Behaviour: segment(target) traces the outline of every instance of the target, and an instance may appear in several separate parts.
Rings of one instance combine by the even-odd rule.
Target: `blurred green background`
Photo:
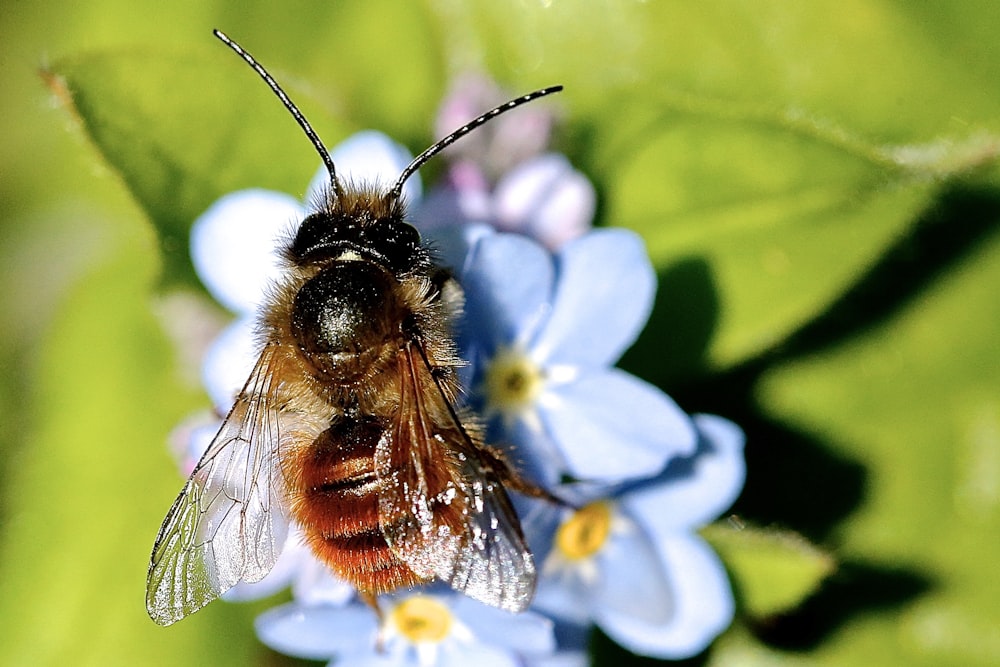
[[[560,147],[599,187],[601,223],[633,227],[645,236],[662,278],[654,319],[623,365],[668,390],[687,410],[715,412],[740,422],[748,433],[749,483],[734,510],[745,522],[779,532],[754,533],[769,549],[719,528],[714,537],[731,567],[741,606],[735,626],[692,665],[1000,665],[1000,423],[1000,170],[1000,6],[993,2],[536,2],[438,1],[183,3],[143,7],[117,0],[39,3],[10,0],[0,8],[0,152],[0,364],[0,665],[286,664],[252,638],[254,607],[220,603],[168,630],[153,626],[143,610],[144,575],[152,538],[180,483],[164,442],[172,426],[206,401],[166,330],[198,329],[179,314],[175,295],[193,284],[185,246],[187,224],[221,193],[253,185],[300,194],[317,165],[316,156],[276,100],[209,32],[222,28],[260,58],[292,94],[329,145],[363,127],[382,128],[417,151],[429,142],[432,117],[451,76],[470,68],[486,69],[513,93],[562,82]],[[629,658],[599,638],[594,648],[603,664],[621,664]]]

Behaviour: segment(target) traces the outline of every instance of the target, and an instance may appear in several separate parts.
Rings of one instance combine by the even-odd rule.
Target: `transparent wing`
[[[258,582],[271,570],[284,544],[287,533],[287,521],[281,499],[284,493],[278,463],[279,423],[276,409],[274,369],[276,346],[270,344],[263,351],[238,399],[165,518],[155,542],[148,571],[146,601],[148,613],[156,623],[168,625],[200,609],[240,581]]]
[[[396,423],[384,433],[376,449],[376,473],[383,483],[379,501],[380,529],[396,555],[421,577],[437,577],[474,599],[510,611],[521,611],[528,607],[534,592],[536,577],[535,567],[515,513],[503,485],[497,459],[467,432],[432,372],[419,343],[413,343],[399,353],[401,384],[401,405]]]

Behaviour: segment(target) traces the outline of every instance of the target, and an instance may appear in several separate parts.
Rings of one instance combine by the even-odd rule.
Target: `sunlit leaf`
[[[796,534],[785,531],[748,528],[737,529],[720,525],[712,525],[703,530],[703,534],[722,557],[731,574],[743,608],[751,616],[762,618],[792,610],[819,587],[822,582],[835,569],[835,561],[830,555],[818,549]]]
[[[145,570],[156,529],[182,482],[166,448],[165,435],[186,406],[193,405],[191,391],[179,384],[174,355],[148,308],[148,292],[155,264],[148,261],[152,253],[148,240],[126,239],[106,228],[107,239],[114,238],[123,252],[76,286],[45,341],[38,370],[35,428],[7,479],[8,517],[0,542],[0,569],[6,573],[0,604],[6,639],[0,645],[0,664],[189,664],[208,659],[213,664],[243,665],[258,649],[248,631],[231,632],[232,623],[249,623],[248,612],[224,604],[175,633],[165,633],[147,617],[144,606]],[[208,637],[230,636],[221,644]]]
[[[108,163],[117,171],[151,219],[159,233],[166,260],[166,281],[194,280],[187,257],[187,232],[191,222],[222,194],[245,187],[267,187],[302,194],[319,160],[288,116],[282,120],[283,108],[247,68],[240,69],[238,60],[220,49],[215,57],[158,53],[140,54],[109,53],[63,60],[51,66],[51,75],[66,92],[65,97]],[[304,105],[316,124],[325,129],[333,122]]]

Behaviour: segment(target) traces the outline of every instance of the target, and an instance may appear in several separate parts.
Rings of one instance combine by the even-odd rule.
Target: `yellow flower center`
[[[489,406],[503,412],[516,412],[531,405],[542,389],[544,382],[544,375],[541,368],[523,353],[512,349],[499,350],[485,372],[485,391]]]
[[[438,643],[444,640],[451,630],[453,618],[449,609],[442,603],[431,597],[418,595],[408,598],[393,609],[390,615],[390,620],[404,637],[412,643]]]
[[[607,503],[598,501],[587,505],[577,511],[571,516],[558,528],[555,538],[556,545],[563,556],[570,560],[580,560],[591,556],[600,550],[606,542],[611,530],[612,513],[611,508]]]

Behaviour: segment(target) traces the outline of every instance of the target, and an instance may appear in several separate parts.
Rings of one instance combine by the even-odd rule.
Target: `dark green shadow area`
[[[752,394],[758,379],[772,367],[844,342],[850,337],[863,334],[899,312],[965,256],[1000,224],[1000,196],[995,191],[956,187],[944,193],[939,204],[914,224],[913,232],[897,242],[878,263],[843,294],[826,312],[800,329],[770,355],[752,360],[721,375],[696,377],[679,383],[661,383],[688,412],[708,412],[724,415],[740,424],[747,433],[747,458],[751,476],[736,509],[754,520],[788,526],[817,541],[822,541],[832,528],[864,500],[865,468],[837,454],[820,438],[777,423],[763,415]],[[717,309],[717,298],[706,290],[707,279],[702,285],[707,304],[694,309],[694,322]],[[667,304],[655,317],[659,327],[668,326],[667,321],[677,315],[669,301],[669,290],[664,291]],[[692,354],[708,345],[689,340],[685,343]],[[643,346],[652,345],[644,336]],[[682,336],[694,335],[692,328]]]
[[[718,289],[709,264],[701,257],[688,257],[672,263],[658,273],[658,286],[653,311],[638,341],[623,357],[619,365],[662,387],[670,387],[686,379],[706,375],[706,352],[716,330],[719,317]]]
[[[860,613],[873,614],[899,607],[926,593],[934,587],[934,581],[929,575],[887,565],[848,560],[840,564],[837,572],[827,580],[821,590],[812,596],[794,613],[757,621],[751,624],[754,633],[762,640],[775,647],[795,651],[806,651],[814,648],[846,622]]]
[[[721,412],[740,425],[747,434],[746,457],[748,476],[743,492],[733,510],[735,514],[757,525],[791,528],[816,544],[823,545],[838,525],[865,502],[869,475],[864,465],[839,453],[831,444],[817,436],[766,418],[750,404],[733,405],[730,412]]]

